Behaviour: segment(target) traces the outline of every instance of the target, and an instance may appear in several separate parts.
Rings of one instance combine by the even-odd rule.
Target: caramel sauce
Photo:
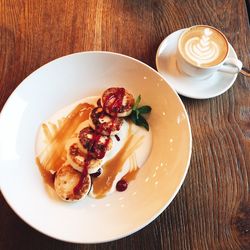
[[[50,187],[54,189],[54,174],[53,174],[49,171],[47,171],[41,163],[38,156],[37,158],[36,156],[36,163],[39,168],[39,170],[43,178],[44,182],[50,186]]]
[[[127,184],[136,178],[137,174],[139,170],[139,167],[137,165],[135,155],[134,153],[131,157],[130,167],[130,171],[124,176],[121,178],[127,182]]]
[[[53,187],[53,183],[50,170],[56,172],[65,162],[67,153],[65,149],[65,145],[68,139],[71,138],[80,123],[86,121],[93,106],[87,103],[81,103],[74,108],[66,118],[58,120],[59,127],[52,123],[42,124],[43,132],[48,143],[49,143],[41,154],[36,158],[36,162],[42,175],[45,182],[49,185]]]
[[[130,131],[130,133],[123,147],[115,156],[115,157],[108,161],[103,167],[103,173],[98,177],[94,179],[93,180],[93,193],[96,198],[101,198],[105,196],[106,194],[111,188],[117,174],[121,171],[123,166],[126,161],[131,155],[135,150],[135,149],[139,147],[142,142],[143,138],[143,136],[138,138],[139,137],[135,137]],[[130,179],[136,174],[130,174]],[[129,180],[129,176],[128,174],[128,178]]]

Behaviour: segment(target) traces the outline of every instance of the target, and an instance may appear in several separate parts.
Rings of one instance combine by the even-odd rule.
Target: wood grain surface
[[[1,194],[0,223],[0,249],[193,249],[250,249],[250,200],[249,196],[250,156],[250,80],[243,76],[239,75],[233,87],[221,96],[208,100],[196,100],[182,98],[190,117],[193,136],[193,152],[189,172],[179,193],[167,209],[152,223],[138,232],[126,238],[112,242],[95,245],[78,245],[57,241],[41,234],[24,223],[11,209]],[[197,24],[208,24],[216,27],[224,32],[245,66],[250,67],[250,31],[246,2],[242,0],[209,0],[191,1],[171,0],[167,1],[159,0],[53,0],[0,0],[0,110],[12,92],[25,77],[42,65],[56,58],[75,52],[91,50],[104,50],[122,53],[138,59],[155,68],[155,56],[157,48],[163,39],[175,30]]]

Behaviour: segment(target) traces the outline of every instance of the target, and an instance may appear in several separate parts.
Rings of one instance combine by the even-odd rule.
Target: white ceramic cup
[[[232,74],[236,74],[239,73],[242,67],[242,62],[236,58],[232,58],[228,56],[229,52],[229,43],[227,39],[223,33],[217,29],[213,27],[206,25],[197,25],[186,29],[180,36],[178,41],[177,54],[177,66],[179,70],[192,77],[200,79],[204,79],[209,77],[215,73],[216,71],[220,71]],[[224,48],[222,53],[223,55],[223,60],[215,64],[211,65],[201,65],[188,60],[187,55],[184,54],[183,49],[183,45],[185,45],[183,38],[190,30],[196,28],[203,28],[212,32],[216,32],[217,35],[222,36],[219,38],[224,39],[226,48]],[[209,44],[209,35],[205,38],[205,45]],[[199,41],[196,36],[195,38],[196,46]],[[201,41],[201,46],[202,44],[203,41]]]

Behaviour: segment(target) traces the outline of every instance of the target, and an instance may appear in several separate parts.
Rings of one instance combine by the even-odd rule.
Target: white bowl
[[[0,176],[1,190],[7,202],[18,215],[27,223],[39,231],[54,238],[70,242],[81,243],[96,243],[109,241],[121,238],[133,233],[142,228],[156,218],[169,204],[178,192],[187,172],[191,154],[191,130],[187,114],[181,101],[176,93],[156,71],[139,61],[124,55],[107,52],[87,52],[69,55],[50,62],[37,70],[25,79],[12,94],[3,108],[0,118]],[[138,174],[136,180],[131,182],[126,192],[117,192],[103,199],[93,199],[89,198],[73,203],[67,203],[51,197],[46,189],[39,171],[35,163],[35,143],[37,131],[41,123],[48,118],[58,110],[84,97],[97,95],[110,86],[122,86],[129,89],[136,96],[141,93],[144,102],[152,107],[152,112],[149,118],[150,127],[152,131],[153,139],[152,149],[148,159]]]

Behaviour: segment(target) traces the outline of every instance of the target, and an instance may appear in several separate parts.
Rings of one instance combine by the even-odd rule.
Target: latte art
[[[213,66],[218,64],[224,60],[227,54],[227,43],[224,37],[216,30],[204,26],[198,26],[191,29],[184,33],[183,37],[181,39],[180,44],[180,48],[183,55],[186,60],[198,66]]]
[[[185,53],[188,55],[191,60],[196,61],[197,65],[208,63],[217,59],[219,55],[219,48],[217,44],[213,41],[211,41],[209,36],[213,33],[207,27],[204,31],[204,35],[201,38],[197,37],[190,38],[186,43],[184,49],[185,49]]]

